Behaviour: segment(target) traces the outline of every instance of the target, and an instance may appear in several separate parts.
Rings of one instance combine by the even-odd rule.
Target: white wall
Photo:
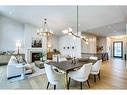
[[[59,51],[62,53],[60,54],[66,55],[78,57],[81,57],[81,40],[79,38],[73,39],[73,36],[65,35],[66,36],[59,37],[58,40],[58,45]],[[74,46],[74,49],[71,48]],[[69,49],[66,48],[69,47]],[[64,48],[65,46],[65,50]]]
[[[20,52],[25,52],[23,51],[24,47],[24,25],[21,23],[7,17],[1,16],[0,17],[0,51],[3,50],[4,51],[11,50],[15,50],[16,48],[16,42],[17,40],[21,41],[22,46],[20,50]]]
[[[86,44],[82,39],[81,44],[81,53],[96,53],[96,36],[89,34],[87,34],[88,42],[88,44]],[[84,35],[86,34],[81,34]]]

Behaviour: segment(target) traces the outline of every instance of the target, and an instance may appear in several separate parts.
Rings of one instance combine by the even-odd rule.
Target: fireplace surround
[[[30,63],[41,59],[39,58],[41,57],[37,56],[37,55],[45,50],[38,48],[40,49],[36,48],[32,48],[34,49],[28,49],[27,56],[28,63],[29,61]]]

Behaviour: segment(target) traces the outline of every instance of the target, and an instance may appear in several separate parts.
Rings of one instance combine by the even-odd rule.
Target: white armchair
[[[90,64],[84,64],[79,70],[75,71],[73,71],[69,72],[68,77],[69,75],[69,85],[70,83],[70,79],[72,79],[76,81],[80,82],[81,90],[82,88],[82,82],[86,82],[86,80],[88,85],[90,88],[90,85],[88,79],[92,65],[92,63],[88,63]]]
[[[94,80],[96,83],[96,76],[97,74],[100,80],[100,71],[102,63],[102,60],[98,60],[93,66],[92,64],[92,68],[90,74],[94,75]]]
[[[15,56],[11,56],[11,57],[8,63],[7,68],[7,78],[9,79],[14,77],[21,76],[23,70],[21,69],[23,68],[17,68],[20,67],[22,65],[24,64],[22,64],[17,62],[17,60]],[[32,70],[33,67],[29,64],[25,64],[25,74],[29,74],[32,73],[33,69]]]
[[[53,67],[52,66],[45,63],[44,65],[46,74],[47,76],[48,81],[47,88],[48,89],[50,82],[53,86],[54,84],[54,91],[56,89],[56,85],[60,83],[60,80],[59,77],[60,79],[59,75],[61,74],[65,74],[60,72],[59,73],[54,70],[54,69],[58,69]]]

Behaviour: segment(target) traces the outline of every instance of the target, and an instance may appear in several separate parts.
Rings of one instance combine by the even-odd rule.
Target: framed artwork
[[[32,46],[30,47],[35,48],[42,48],[42,38],[36,38],[32,37]]]
[[[69,47],[66,48],[69,49]]]
[[[72,49],[74,49],[74,46],[72,46]]]

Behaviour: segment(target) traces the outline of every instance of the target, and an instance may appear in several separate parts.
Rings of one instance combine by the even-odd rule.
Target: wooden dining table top
[[[62,70],[67,71],[73,70],[73,69],[81,67],[85,64],[92,63],[93,64],[97,62],[97,60],[86,59],[82,61],[77,61],[74,63],[72,63],[72,60],[65,61],[61,62],[48,62],[47,64],[54,66]]]

